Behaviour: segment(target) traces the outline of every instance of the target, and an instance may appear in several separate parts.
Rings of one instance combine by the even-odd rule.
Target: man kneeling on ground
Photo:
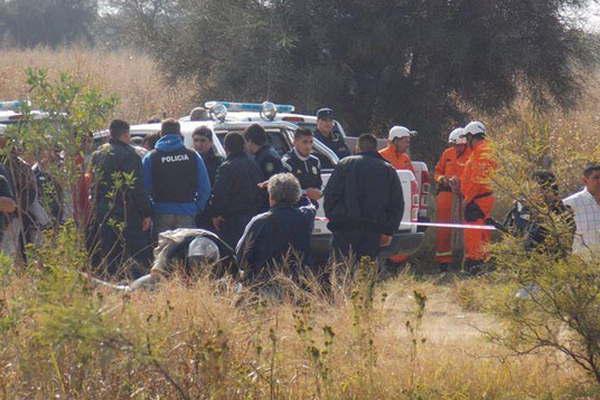
[[[247,226],[244,233],[237,246],[236,252],[240,263],[245,272],[245,280],[252,283],[266,282],[277,265],[285,263],[295,277],[303,267],[310,264],[310,244],[313,222],[316,212],[315,207],[308,200],[306,206],[297,207],[301,194],[300,185],[296,177],[289,173],[273,175],[268,182],[268,189],[270,210],[253,218]]]

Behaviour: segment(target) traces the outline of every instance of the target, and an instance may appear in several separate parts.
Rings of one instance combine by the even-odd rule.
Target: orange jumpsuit
[[[412,166],[412,162],[410,158],[407,153],[398,153],[394,145],[388,145],[387,147],[379,151],[379,154],[387,161],[397,170],[409,170],[415,173],[414,167]]]
[[[414,168],[412,165],[412,161],[407,153],[398,153],[394,145],[390,144],[385,148],[379,151],[379,154],[387,161],[397,170],[410,170],[415,174]],[[407,260],[409,256],[402,254],[397,254],[389,258],[392,262],[397,263],[401,263]]]
[[[471,155],[464,168],[461,178],[461,188],[464,198],[465,206],[474,201],[479,206],[485,216],[484,218],[473,221],[465,221],[469,224],[484,225],[486,219],[490,217],[495,200],[492,192],[491,179],[497,167],[493,154],[487,141],[484,140],[477,143],[473,149]],[[466,260],[477,261],[483,261],[487,258],[486,247],[491,240],[491,231],[481,230],[466,229],[464,233],[465,243],[465,256]]]
[[[454,145],[444,151],[438,163],[435,168],[435,173],[434,177],[438,185],[438,193],[436,199],[436,221],[440,223],[453,223],[461,222],[452,219],[452,212],[454,204],[457,195],[450,190],[449,186],[440,184],[443,178],[460,178],[465,165],[470,155],[471,151],[467,147],[459,156]],[[453,262],[452,236],[452,230],[447,228],[436,228],[436,261],[440,264],[449,264]]]

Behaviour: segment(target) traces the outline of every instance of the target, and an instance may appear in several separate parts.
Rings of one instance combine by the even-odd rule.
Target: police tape
[[[401,222],[401,225],[415,226],[434,227],[439,228],[462,229],[486,230],[493,231],[498,230],[498,228],[494,226],[490,225],[480,225],[464,224],[442,223],[437,223],[415,222]]]
[[[481,225],[465,224],[443,223],[414,222],[401,222],[401,225],[410,226],[418,226],[439,228],[460,229],[466,229],[483,230],[494,231],[499,229],[496,226],[490,225]],[[329,220],[323,217],[316,217],[315,220],[323,222],[328,222]]]

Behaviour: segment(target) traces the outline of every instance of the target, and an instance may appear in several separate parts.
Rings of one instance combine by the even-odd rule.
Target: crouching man
[[[310,265],[310,243],[313,224],[316,212],[315,208],[308,200],[306,206],[297,206],[301,196],[300,184],[295,176],[289,173],[273,175],[268,182],[268,189],[270,210],[253,218],[247,226],[244,233],[237,246],[236,252],[241,266],[245,271],[244,279],[251,283],[263,283],[267,281],[277,266],[284,265],[289,268],[292,276],[296,276],[305,266]]]

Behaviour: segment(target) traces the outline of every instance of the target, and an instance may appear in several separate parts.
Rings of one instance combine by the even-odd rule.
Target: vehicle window
[[[270,130],[267,130],[267,134],[268,142],[277,152],[281,157],[290,150],[288,143],[285,138],[284,133],[279,129],[274,129]],[[243,131],[232,131],[225,131],[217,132],[216,134],[220,141],[224,144],[224,139],[227,134],[231,132],[237,132],[243,135]]]
[[[297,126],[301,128],[309,129],[313,134],[315,134],[317,129],[316,123],[297,123]]]
[[[282,156],[290,150],[288,143],[285,138],[283,132],[280,130],[274,130],[272,131],[267,131],[267,137],[268,135],[270,145],[275,149],[280,156]]]

